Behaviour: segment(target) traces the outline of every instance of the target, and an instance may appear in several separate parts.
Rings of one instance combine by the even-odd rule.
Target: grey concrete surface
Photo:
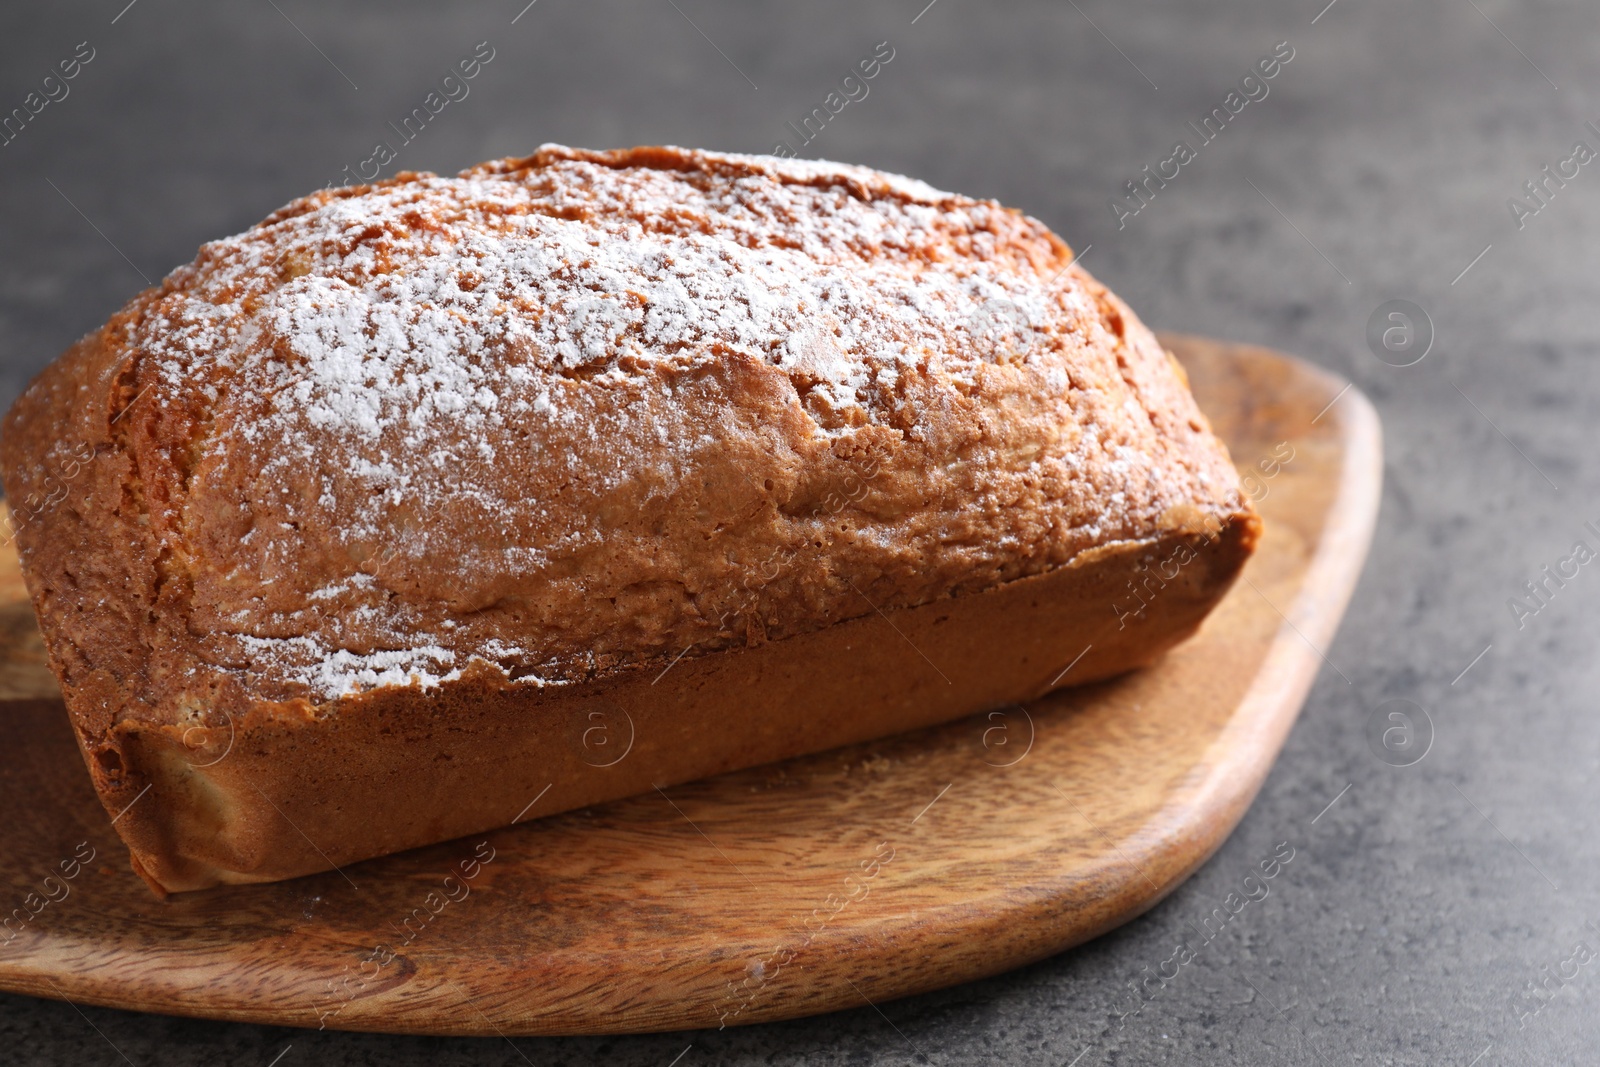
[[[1600,1063],[1600,962],[1572,963],[1578,942],[1600,948],[1597,838],[1600,567],[1585,566],[1535,615],[1517,618],[1507,602],[1599,523],[1600,305],[1600,163],[1583,165],[1535,202],[1522,187],[1583,143],[1600,150],[1598,10],[1581,0],[1292,0],[1080,0],[1061,3],[717,3],[712,0],[455,4],[99,1],[8,6],[0,16],[0,113],[11,110],[84,40],[95,58],[0,154],[0,404],[59,350],[209,238],[236,231],[364,158],[448,65],[485,40],[494,61],[391,166],[450,170],[552,141],[594,146],[663,142],[768,152],[877,41],[891,41],[896,58],[802,153],[871,164],[1018,206],[1051,224],[1152,324],[1294,350],[1353,378],[1379,405],[1387,433],[1387,486],[1373,557],[1322,675],[1275,771],[1234,837],[1191,881],[1147,916],[1084,948],[989,981],[831,1017],[730,1031],[586,1040],[429,1040],[222,1025],[0,996],[0,1061],[9,1064],[673,1064],[1412,1064]],[[1233,121],[1120,229],[1111,203],[1123,182],[1162,159],[1280,41],[1295,55]],[[1298,852],[1270,892],[1146,1003],[1130,990],[1281,840]],[[1436,334],[1425,360],[1406,368],[1379,361],[1366,340],[1369,316],[1395,298],[1422,306]],[[1421,705],[1435,729],[1430,752],[1414,766],[1388,766],[1369,745],[1369,713],[1394,698]]]

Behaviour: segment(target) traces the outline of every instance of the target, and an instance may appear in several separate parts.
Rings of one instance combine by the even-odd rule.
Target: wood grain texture
[[[1223,842],[1257,792],[1299,709],[1359,573],[1375,520],[1381,470],[1378,420],[1365,398],[1331,375],[1268,351],[1169,335],[1200,401],[1257,493],[1267,532],[1243,579],[1195,637],[1151,670],[924,731],[738,773],[288,882],[190,893],[159,904],[126,866],[126,854],[93,794],[18,596],[15,556],[0,557],[0,710],[8,740],[0,761],[0,914],[0,989],[141,1010],[287,1025],[438,1034],[576,1034],[740,1025],[860,1006],[990,975],[1072,947],[1142,913],[1183,881]]]

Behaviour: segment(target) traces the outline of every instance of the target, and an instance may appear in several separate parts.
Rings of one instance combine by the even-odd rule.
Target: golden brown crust
[[[860,168],[653,148],[603,154],[547,146],[531,158],[480,165],[453,179],[424,174],[303,198],[241,235],[211,244],[50,366],[7,415],[0,456],[31,592],[91,770],[109,810],[120,811],[153,782],[191,781],[150,763],[149,740],[279,718],[288,728],[326,729],[375,700],[447,715],[475,700],[578,707],[591,690],[684,655],[684,663],[822,633],[845,620],[979,595],[1101,555],[1128,582],[1137,551],[1198,530],[1225,531],[1248,549],[1256,523],[1229,462],[1167,355],[1130,311],[1072,261],[1071,251],[1042,225],[1015,212]],[[134,849],[152,882],[191,888],[172,857],[188,846],[159,836]],[[288,869],[268,855],[236,860],[247,877]],[[689,755],[662,765],[678,776],[724,767]],[[393,824],[369,841],[370,856],[418,830]],[[1222,568],[1196,602],[1215,602],[1236,569]],[[156,824],[131,813],[118,829],[137,837]],[[208,878],[233,880],[216,856]],[[147,810],[191,803],[171,794]]]

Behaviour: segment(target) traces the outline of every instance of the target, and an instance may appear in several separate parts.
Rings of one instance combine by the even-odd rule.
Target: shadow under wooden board
[[[1240,581],[1196,636],[1149,670],[931,729],[712,779],[289,882],[219,889],[157,901],[135,876],[84,771],[40,649],[11,554],[0,561],[0,710],[0,917],[0,989],[124,1008],[271,1024],[433,1034],[574,1034],[730,1026],[863,1006],[991,975],[1067,949],[1140,915],[1182,882],[1223,842],[1259,789],[1305,697],[1359,574],[1374,524],[1381,478],[1380,430],[1371,404],[1341,379],[1269,350],[1165,336],[1258,500],[1266,535]]]

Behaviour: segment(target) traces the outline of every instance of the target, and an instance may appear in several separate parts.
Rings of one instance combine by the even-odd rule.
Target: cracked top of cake
[[[73,573],[74,586],[119,601],[146,654],[145,685],[195,695],[225,676],[259,699],[324,705],[341,695],[387,685],[437,685],[479,659],[521,682],[554,685],[645,662],[792,636],[865,613],[973,592],[1069,563],[1086,551],[1248,511],[1231,464],[1160,344],[1042,223],[1012,210],[857,166],[662,148],[595,153],[549,145],[528,158],[487,163],[450,178],[421,173],[304,197],[238,236],[211,243],[52,366],[12,411],[6,465],[26,495],[33,469],[92,442],[83,536],[124,545],[117,574]],[[56,438],[37,428],[43,410],[55,411]],[[75,638],[88,670],[95,650]]]

